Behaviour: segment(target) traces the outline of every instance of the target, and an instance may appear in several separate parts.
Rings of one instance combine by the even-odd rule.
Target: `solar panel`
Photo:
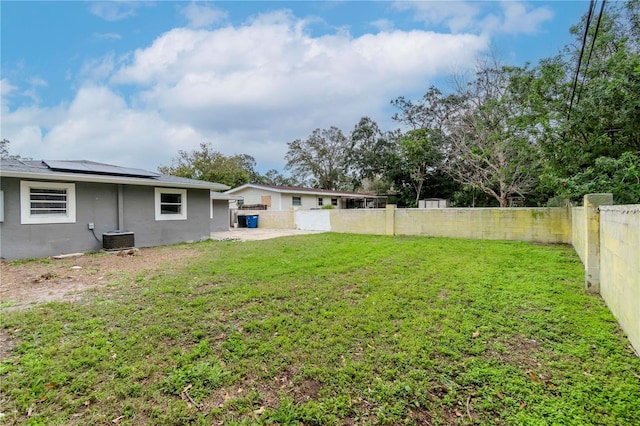
[[[44,160],[43,163],[52,170],[59,171],[78,173],[121,176],[137,177],[154,178],[160,176],[160,174],[140,169],[129,168],[106,164],[86,161],[62,161]]]

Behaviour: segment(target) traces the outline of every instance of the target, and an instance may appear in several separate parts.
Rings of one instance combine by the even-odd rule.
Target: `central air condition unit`
[[[135,246],[134,236],[134,232],[116,230],[114,231],[103,233],[103,250],[120,250],[132,248]]]

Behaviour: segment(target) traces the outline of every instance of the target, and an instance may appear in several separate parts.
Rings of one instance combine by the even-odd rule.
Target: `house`
[[[120,245],[147,247],[201,239],[214,231],[229,229],[229,196],[214,191],[229,189],[226,185],[159,174],[154,172],[87,161],[49,161],[1,160],[0,168],[0,256],[5,259],[40,257],[65,253],[94,251],[103,248],[116,248]]]
[[[241,197],[243,199],[229,204],[231,208],[242,208],[242,206],[251,206],[252,208],[281,211],[292,209],[317,209],[329,206],[339,209],[384,207],[386,203],[386,197],[349,192],[297,187],[254,184],[246,184],[226,191],[225,194]]]

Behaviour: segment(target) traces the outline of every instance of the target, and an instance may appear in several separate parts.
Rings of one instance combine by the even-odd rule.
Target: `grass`
[[[601,299],[584,293],[582,266],[571,248],[523,243],[426,238],[321,234],[254,242],[207,242],[199,244],[199,256],[150,278],[135,277],[82,303],[52,303],[21,312],[3,313],[1,329],[17,342],[9,358],[0,364],[1,418],[6,424],[117,424],[121,425],[246,424],[314,425],[334,424],[523,424],[640,425],[640,362]]]

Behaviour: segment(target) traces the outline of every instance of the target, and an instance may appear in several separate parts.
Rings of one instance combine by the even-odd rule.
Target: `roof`
[[[176,188],[220,190],[225,190],[230,187],[223,184],[165,175],[141,169],[136,169],[83,160],[75,161],[58,161],[46,160],[42,161],[28,160],[12,160],[2,159],[0,163],[0,177],[12,177],[28,179],[38,179],[62,181],[121,184],[148,186],[160,186]]]
[[[214,192],[216,191],[211,191],[210,198],[213,200],[228,200],[226,201],[242,199],[244,198],[241,196],[236,196],[224,193]]]
[[[280,193],[295,194],[318,195],[323,195],[347,198],[386,198],[382,196],[369,195],[361,193],[310,188],[287,186],[266,185],[260,184],[252,184],[247,184],[225,191],[226,194],[232,194],[247,188],[260,189]]]

